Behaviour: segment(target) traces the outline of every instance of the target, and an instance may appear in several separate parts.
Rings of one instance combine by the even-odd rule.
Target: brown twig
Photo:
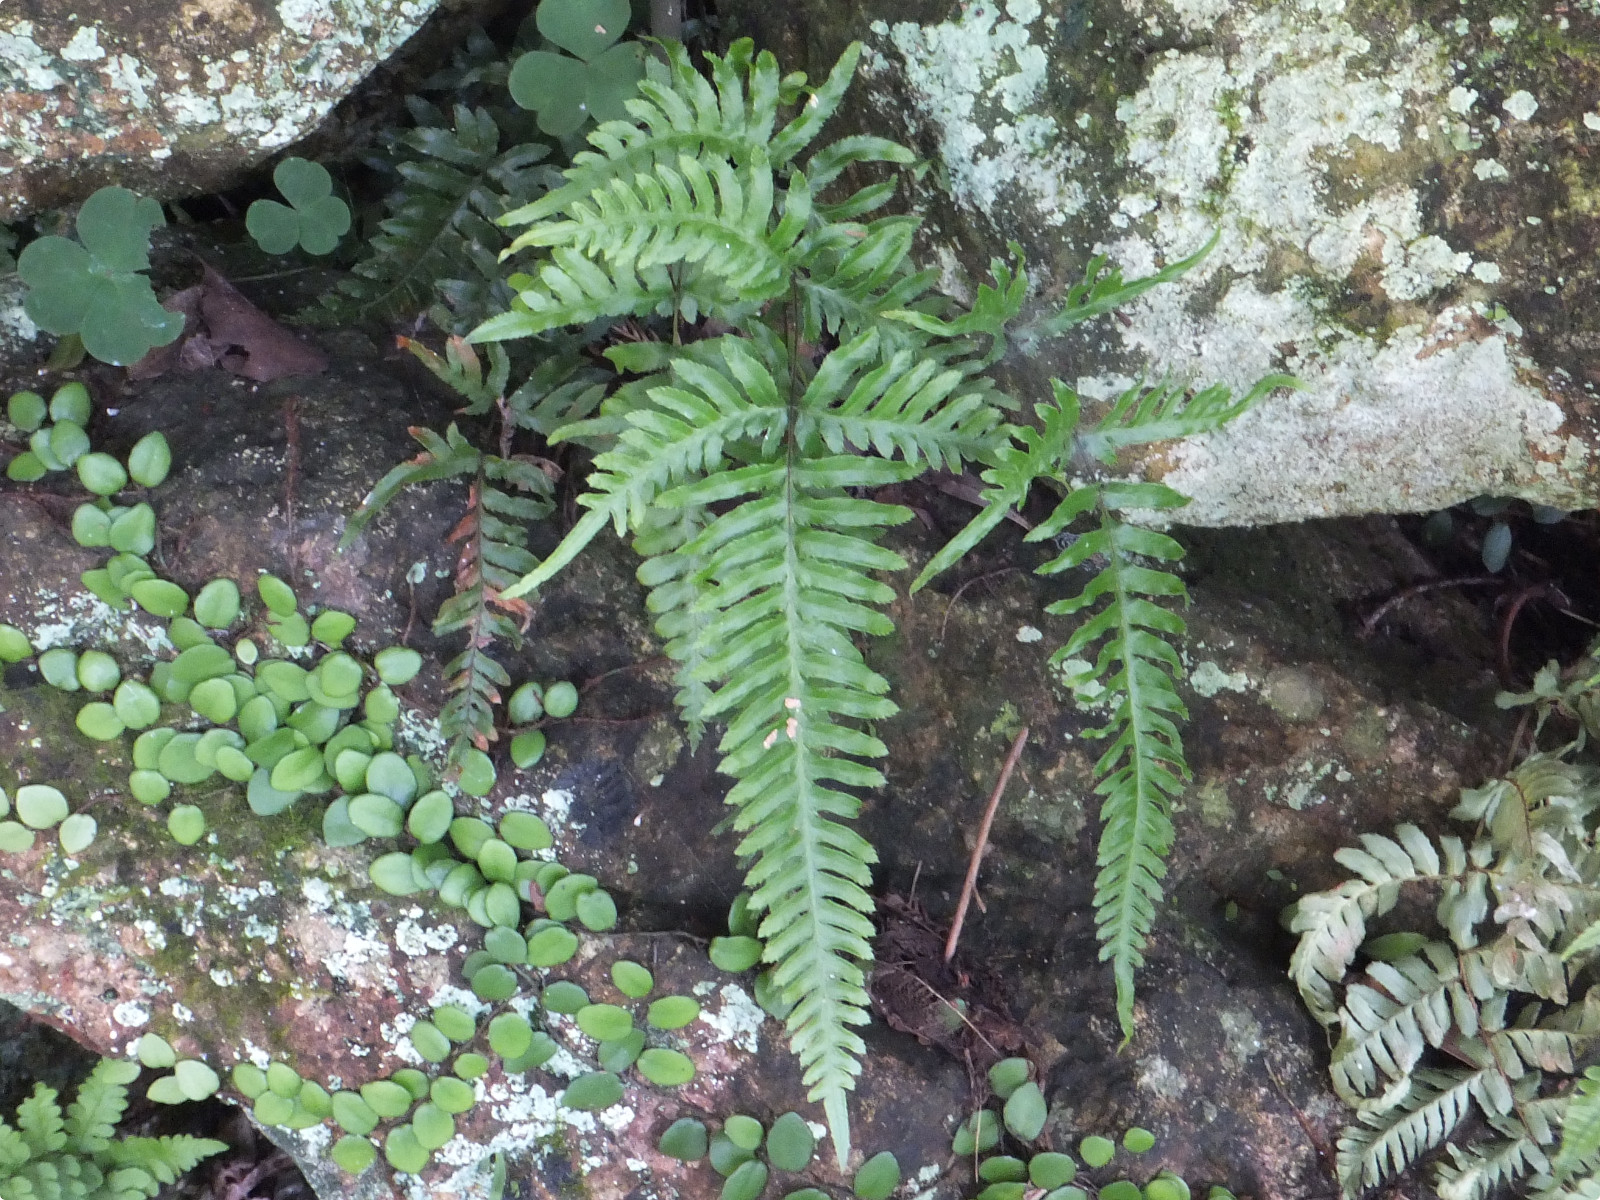
[[[953,958],[961,931],[975,888],[978,871],[1000,799],[1028,738],[1029,728],[1025,725],[1015,737],[989,800],[979,828],[957,908],[945,946],[943,958],[946,964]]]
[[[1569,604],[1564,595],[1551,584],[1544,583],[1525,587],[1512,597],[1501,620],[1497,645],[1499,669],[1502,683],[1508,688],[1514,687],[1514,678],[1510,652],[1510,640],[1512,629],[1523,607],[1532,600],[1549,598],[1559,605]]]
[[[976,576],[961,584],[951,596],[942,620],[938,641],[941,645],[944,641],[947,626],[950,615],[963,593],[974,584],[985,581],[1010,573],[1020,571],[1019,567],[1008,567]]]
[[[1409,585],[1400,589],[1379,605],[1361,624],[1359,636],[1364,639],[1372,637],[1378,624],[1389,611],[1407,599],[1433,591],[1454,587],[1475,586],[1487,584],[1504,584],[1504,580],[1491,576],[1477,576],[1425,581]]]

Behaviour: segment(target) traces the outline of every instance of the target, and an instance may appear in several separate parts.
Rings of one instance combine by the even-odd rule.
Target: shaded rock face
[[[868,797],[859,825],[879,849],[878,890],[917,901],[939,931],[950,917],[985,796],[1020,725],[1032,733],[997,818],[979,883],[986,910],[968,917],[952,988],[980,981],[1007,1038],[1036,1061],[1052,1110],[1045,1144],[1068,1150],[1082,1134],[1145,1125],[1161,1139],[1134,1174],[1172,1167],[1195,1184],[1224,1183],[1240,1194],[1309,1200],[1333,1188],[1314,1139],[1329,1145],[1342,1113],[1324,1083],[1324,1041],[1283,976],[1289,948],[1277,915],[1298,893],[1336,880],[1333,848],[1401,819],[1436,829],[1460,786],[1481,780],[1500,741],[1471,732],[1494,724],[1485,640],[1470,609],[1443,592],[1397,616],[1393,642],[1352,641],[1346,606],[1416,577],[1420,563],[1389,520],[1195,535],[1184,695],[1193,783],[1178,808],[1167,895],[1140,981],[1137,1036],[1120,1054],[1110,975],[1097,961],[1091,905],[1097,818],[1091,783],[1103,710],[1046,666],[1068,627],[1041,611],[1075,584],[1027,575],[1041,552],[1001,529],[955,572],[893,607],[896,633],[867,647],[902,710],[876,729],[890,747],[887,788]],[[53,781],[101,824],[98,840],[74,860],[49,840],[0,862],[0,997],[28,1008],[99,1052],[122,1055],[147,1030],[218,1067],[277,1058],[327,1086],[355,1086],[418,1060],[405,1031],[437,1002],[475,1004],[458,971],[482,932],[457,909],[378,892],[364,871],[374,847],[325,848],[313,797],[272,819],[252,816],[238,788],[192,789],[214,832],[191,849],[172,843],[160,813],[128,799],[129,742],[88,743],[71,728],[79,698],[49,689],[26,664],[6,669],[0,690],[0,786]],[[713,1196],[722,1180],[655,1152],[660,1132],[677,1117],[812,1110],[778,1029],[750,1000],[750,980],[716,972],[698,939],[720,933],[738,882],[711,744],[691,753],[670,710],[673,688],[625,548],[603,541],[542,596],[522,651],[506,657],[513,680],[571,678],[583,687],[578,718],[553,726],[546,760],[525,773],[503,764],[498,788],[482,802],[458,798],[458,812],[538,811],[552,824],[561,861],[597,876],[620,900],[624,933],[586,939],[575,961],[523,983],[570,977],[611,1003],[610,962],[630,957],[655,971],[659,990],[698,995],[706,1015],[673,1039],[698,1066],[692,1085],[664,1092],[633,1079],[621,1103],[597,1115],[560,1110],[553,1098],[596,1049],[567,1019],[550,1022],[568,1057],[513,1078],[492,1066],[478,1103],[422,1180],[348,1179],[326,1162],[330,1127],[285,1135],[323,1196],[481,1196],[486,1154],[506,1150],[519,1195]],[[388,466],[414,452],[403,426],[447,421],[449,403],[413,365],[352,335],[322,344],[334,366],[325,376],[255,387],[209,371],[128,387],[97,376],[96,443],[117,452],[154,427],[172,440],[175,470],[153,497],[161,515],[163,572],[192,590],[217,574],[247,582],[263,568],[294,582],[305,601],[355,613],[358,651],[406,638],[431,660],[403,694],[407,748],[435,754],[441,666],[456,650],[427,636],[453,557],[443,538],[462,513],[463,490],[443,484],[405,494],[346,556],[334,551],[344,516]],[[67,533],[74,497],[39,484],[0,490],[0,615],[44,645],[104,646],[134,675],[168,654],[153,621],[110,614],[77,587],[77,573],[99,561]],[[852,1110],[859,1154],[890,1148],[934,1200],[973,1194],[971,1165],[947,1153],[953,1125],[983,1099],[981,1065],[922,1045],[878,1020]],[[914,499],[929,524],[897,530],[894,546],[917,566],[971,513],[934,491]],[[822,1156],[804,1181],[840,1190],[848,1181]]]
[[[363,79],[418,31],[439,0],[142,0],[137,4],[48,1],[0,10],[0,220],[80,201],[99,186],[113,182],[164,200],[234,185],[245,170],[308,134]]]
[[[733,0],[718,7],[729,26],[819,77],[852,38],[868,47],[849,121],[913,145],[936,165],[906,199],[926,216],[923,249],[953,295],[968,295],[1009,238],[1026,248],[1041,307],[1080,277],[1091,254],[1105,253],[1131,277],[1193,252],[1220,228],[1218,247],[1176,287],[1152,291],[1117,324],[1011,356],[1017,394],[1044,399],[1053,374],[1096,401],[1163,373],[1242,388],[1274,369],[1298,374],[1307,389],[1277,396],[1222,432],[1139,463],[1195,499],[1186,522],[1235,525],[1354,513],[1430,511],[1478,494],[1516,495],[1566,509],[1596,504],[1595,352],[1600,334],[1596,199],[1600,194],[1600,18],[1590,6],[1312,2],[1214,3],[1209,0],[986,0],[770,5]]]

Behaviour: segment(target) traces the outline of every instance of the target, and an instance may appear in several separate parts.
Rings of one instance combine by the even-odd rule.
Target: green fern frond
[[[1600,1156],[1600,1067],[1589,1067],[1577,1082],[1567,1101],[1562,1122],[1562,1138],[1553,1169],[1558,1173],[1569,1173],[1582,1164]]]
[[[714,614],[693,604],[702,580],[707,579],[714,559],[703,551],[692,552],[685,548],[699,535],[710,518],[706,509],[692,506],[669,510],[649,510],[633,541],[635,551],[645,560],[638,570],[639,581],[650,589],[646,608],[656,616],[656,629],[666,641],[666,652],[679,666],[675,677],[679,689],[675,697],[692,749],[697,748],[706,728],[705,710],[712,697],[705,665],[717,646],[711,639]]]
[[[534,142],[501,149],[501,130],[488,109],[456,106],[453,130],[426,124],[397,136],[394,144],[403,157],[395,168],[404,182],[386,204],[390,212],[371,241],[369,253],[338,286],[300,317],[317,325],[407,318],[434,305],[440,290],[449,300],[442,323],[450,332],[461,332],[507,304],[511,295],[498,270],[497,255],[509,239],[495,223],[510,207],[524,205],[558,177],[544,162],[550,148]]]
[[[41,1157],[60,1151],[66,1144],[67,1138],[56,1090],[42,1084],[36,1084],[32,1093],[18,1104],[16,1125],[32,1156]]]
[[[1109,465],[1118,451],[1126,446],[1181,439],[1215,431],[1239,416],[1273,390],[1302,386],[1290,375],[1269,375],[1261,379],[1245,394],[1236,398],[1224,385],[1215,385],[1192,394],[1170,379],[1150,388],[1138,384],[1122,393],[1094,429],[1081,435],[1082,450]]]
[[[1104,797],[1095,902],[1101,961],[1111,961],[1117,992],[1117,1012],[1126,1038],[1133,1033],[1134,972],[1143,962],[1142,950],[1153,923],[1173,834],[1168,808],[1189,776],[1176,723],[1188,715],[1171,682],[1181,666],[1167,639],[1183,635],[1184,621],[1152,600],[1187,597],[1178,577],[1140,565],[1136,560],[1175,561],[1182,549],[1168,536],[1122,522],[1114,513],[1127,508],[1160,509],[1178,507],[1184,499],[1161,485],[1093,485],[1070,493],[1049,520],[1029,533],[1029,539],[1052,536],[1081,511],[1098,509],[1100,524],[1038,570],[1046,575],[1076,567],[1095,555],[1105,555],[1106,567],[1076,596],[1050,605],[1046,612],[1069,615],[1103,604],[1097,613],[1079,626],[1050,662],[1058,664],[1101,642],[1093,676],[1109,691],[1112,710],[1108,724],[1091,736],[1112,736],[1111,744],[1096,763],[1096,793]]]
[[[1354,982],[1346,989],[1341,1017],[1343,1029],[1330,1066],[1335,1089],[1346,1102],[1356,1106],[1375,1088],[1406,1077],[1419,1062],[1427,1046],[1439,1047],[1460,1022],[1470,1033],[1476,1031],[1478,999],[1462,986],[1460,962],[1451,948],[1435,941],[1423,947],[1423,955],[1410,955],[1391,963],[1373,962],[1366,971],[1369,982]]]
[[[78,1087],[75,1100],[68,1108],[64,1128],[68,1138],[68,1147],[75,1153],[92,1155],[105,1150],[114,1137],[114,1126],[120,1120],[127,1105],[126,1085],[138,1078],[139,1071],[136,1064],[122,1060],[102,1059]]]

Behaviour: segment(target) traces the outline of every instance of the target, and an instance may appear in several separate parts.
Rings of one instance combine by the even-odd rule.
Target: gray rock
[[[1045,398],[1051,374],[1101,402],[1137,379],[1167,375],[1242,389],[1271,370],[1291,371],[1307,390],[1277,395],[1222,433],[1153,452],[1137,463],[1193,498],[1186,523],[1238,525],[1357,513],[1431,511],[1479,494],[1515,495],[1563,509],[1596,505],[1593,349],[1600,339],[1600,285],[1591,248],[1600,116],[1595,107],[1600,17],[1586,7],[1437,22],[1384,7],[1218,0],[993,0],[983,3],[730,0],[718,8],[732,34],[746,34],[819,78],[852,38],[868,47],[848,122],[913,144],[935,167],[906,199],[927,217],[922,249],[952,295],[967,297],[1010,238],[1027,249],[1041,307],[1080,277],[1091,254],[1105,253],[1131,277],[1193,252],[1219,227],[1222,240],[1200,268],[1069,341],[1041,346],[1008,361],[1019,396]]]

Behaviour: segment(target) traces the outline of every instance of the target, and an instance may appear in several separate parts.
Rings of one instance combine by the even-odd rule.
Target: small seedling
[[[288,157],[274,169],[274,182],[288,205],[265,199],[253,201],[246,213],[246,227],[261,249],[268,254],[286,254],[298,246],[314,256],[332,253],[352,224],[349,206],[341,199],[332,195],[332,178],[323,166],[297,157]]]
[[[39,328],[59,336],[78,335],[86,352],[107,363],[124,366],[140,359],[154,347],[172,343],[183,331],[184,317],[161,307],[144,272],[149,266],[149,233],[166,223],[158,202],[117,186],[100,188],[84,202],[75,223],[79,241],[53,235],[37,239],[24,248],[17,261],[17,272],[29,289],[23,308]]]
[[[618,120],[627,116],[624,103],[636,93],[644,73],[642,49],[637,43],[616,44],[626,28],[631,10],[627,0],[544,0],[537,9],[536,26],[547,41],[567,54],[540,49],[520,56],[512,68],[508,83],[513,99],[522,107],[537,112],[540,130],[555,137],[566,137],[577,132],[591,116],[597,121]]]

